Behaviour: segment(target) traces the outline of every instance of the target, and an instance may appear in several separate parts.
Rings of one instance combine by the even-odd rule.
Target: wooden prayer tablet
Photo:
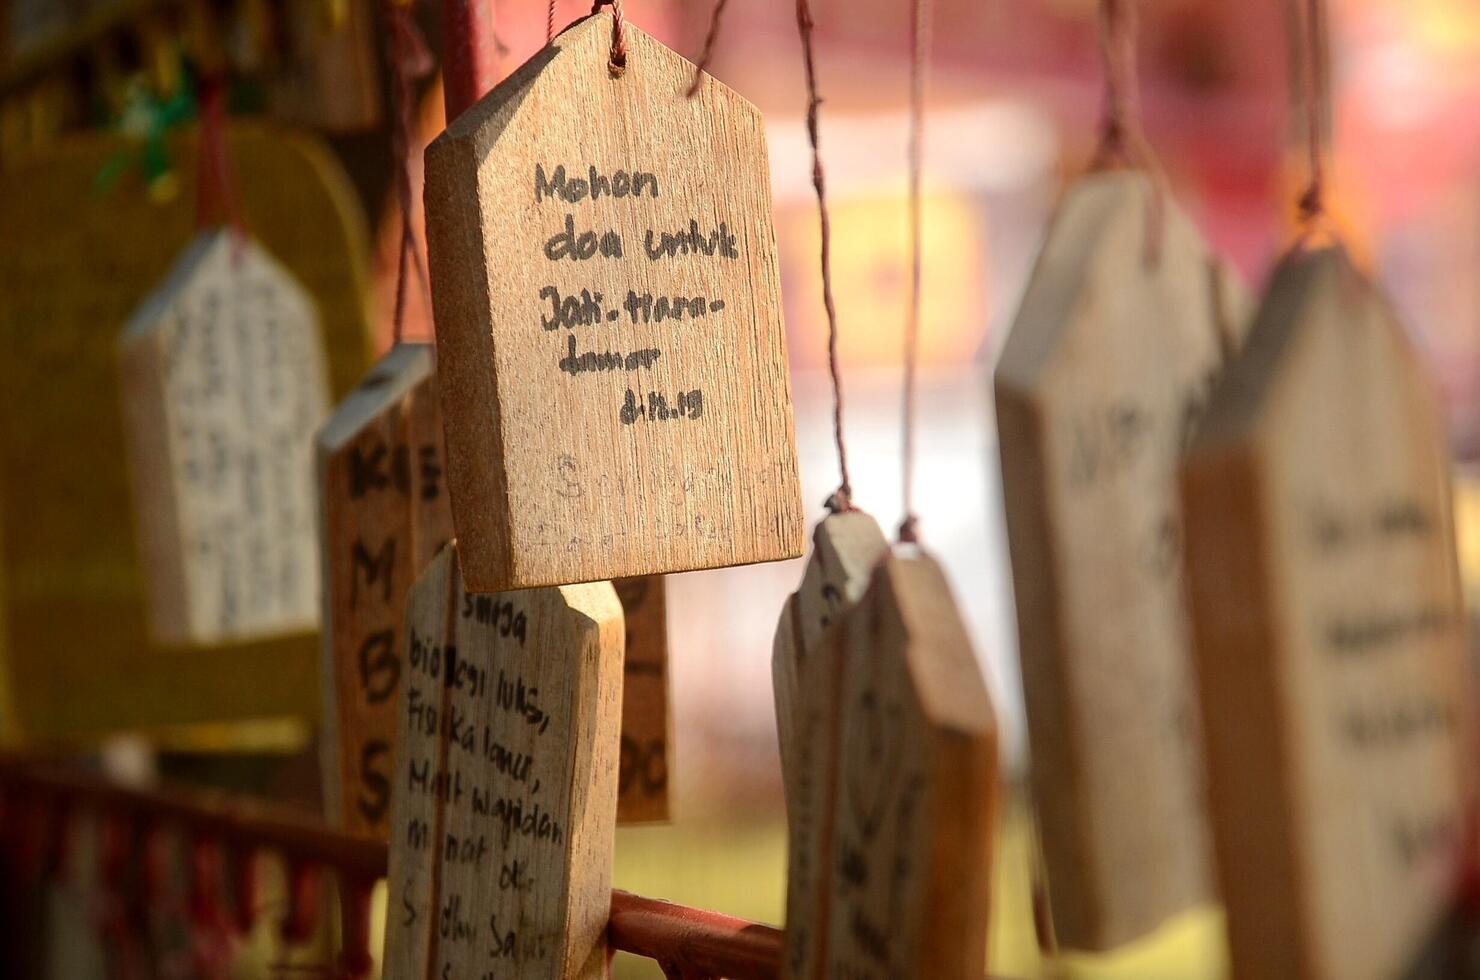
[[[466,592],[456,543],[446,546],[414,585],[409,599],[389,859],[389,904],[384,976],[401,980],[486,976],[541,980],[595,980],[606,976],[605,933],[610,904],[611,860],[617,801],[624,623],[620,604],[609,582],[495,594]]]
[[[443,474],[444,460],[433,351],[429,344],[401,343],[391,349],[331,416],[317,438],[324,578],[322,769],[327,813],[336,825],[353,834],[385,839],[389,828],[392,766],[400,681],[405,671],[401,633],[407,594],[416,577],[453,535]]]
[[[425,193],[430,265],[455,521],[468,588],[480,592],[651,574],[791,558],[801,554],[803,531],[763,122],[757,109],[711,78],[689,99],[694,66],[628,23],[625,73],[611,73],[612,17],[604,11],[576,23],[458,119],[427,149]]]
[[[1338,249],[1293,253],[1277,268],[1242,356],[1217,386],[1181,472],[1189,578],[1208,762],[1212,821],[1235,975],[1241,978],[1390,978],[1405,975],[1447,912],[1461,864],[1474,785],[1473,678],[1455,556],[1445,435],[1435,394],[1390,307]]]
[[[134,521],[117,347],[120,332],[143,298],[160,285],[196,232],[195,142],[187,132],[168,141],[181,189],[173,201],[154,201],[131,174],[103,195],[93,185],[109,161],[138,150],[121,137],[88,133],[53,140],[42,150],[8,160],[0,181],[0,361],[0,521],[6,545],[0,551],[0,688],[9,688],[10,702],[0,706],[0,739],[88,740],[110,731],[269,718],[315,718],[321,713],[319,637],[306,631],[213,648],[165,647],[153,642],[147,624],[146,580]],[[371,362],[364,216],[342,169],[318,138],[237,120],[228,135],[252,237],[309,291],[318,310],[333,395],[343,396],[363,377]]]
[[[316,548],[311,434],[327,415],[328,393],[318,319],[312,300],[284,268],[251,240],[221,229],[201,233],[182,255],[159,290],[145,300],[127,326],[119,343],[126,434],[133,482],[135,518],[145,570],[151,627],[158,642],[177,645],[208,644],[317,628],[319,611],[319,568]]]
[[[825,853],[834,784],[814,775],[836,749],[830,726],[837,716],[836,659],[822,641],[829,625],[850,610],[867,588],[876,565],[888,550],[888,543],[874,518],[863,511],[832,513],[817,524],[813,537],[814,545],[798,591],[787,598],[775,637],[772,664],[779,741],[788,820],[788,857],[786,958],[791,977],[814,976],[823,949],[815,929],[807,926],[828,888]]]
[[[785,960],[782,974],[790,978],[931,978],[935,980],[980,980],[985,962],[992,845],[998,789],[997,734],[991,702],[962,620],[940,568],[929,556],[890,557],[878,564],[865,595],[830,628],[818,652],[832,658],[835,713],[818,740],[831,745],[813,759],[803,777],[830,785],[830,809],[818,815],[828,824],[814,858],[828,883],[807,919],[788,918],[787,931],[813,930],[812,959],[802,970]]]
[[[1059,206],[996,372],[996,404],[1036,805],[1057,940],[1067,948],[1108,949],[1146,933],[1170,916],[1213,895],[1182,565],[1175,466],[1229,349],[1236,345],[1245,320],[1243,291],[1215,260],[1185,215],[1166,199],[1160,241],[1148,256],[1152,186],[1141,172],[1093,173],[1074,182]]]
[[[663,576],[647,576],[613,581],[623,612],[625,625],[623,702],[619,777],[618,822],[622,824],[670,820],[671,724],[669,689],[666,584]]]

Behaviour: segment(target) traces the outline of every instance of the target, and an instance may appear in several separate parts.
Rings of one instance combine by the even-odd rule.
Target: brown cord
[[[609,70],[613,78],[620,77],[625,72],[627,64],[627,48],[625,34],[625,18],[621,0],[594,0],[592,12],[597,14],[603,5],[608,5],[612,8],[613,22],[612,45],[609,60]]]
[[[1330,104],[1327,25],[1325,6],[1322,0],[1306,0],[1301,24],[1304,44],[1304,76],[1306,112],[1306,134],[1309,172],[1307,185],[1297,202],[1298,215],[1302,226],[1302,237],[1314,232],[1325,220],[1325,161],[1324,132]]]
[[[803,54],[808,96],[807,128],[813,161],[812,178],[818,204],[820,240],[820,263],[823,299],[828,325],[828,362],[833,392],[833,425],[840,470],[840,486],[827,500],[827,508],[835,513],[854,510],[843,427],[843,413],[844,401],[838,353],[838,322],[832,287],[830,252],[830,222],[826,198],[825,174],[820,154],[819,111],[821,104],[812,38],[814,26],[808,0],[796,0],[796,13]]]
[[[402,224],[398,252],[397,274],[393,323],[393,345],[403,341],[407,293],[408,272],[413,268],[425,296],[428,284],[413,219],[414,195],[411,172],[415,120],[413,83],[433,70],[431,55],[417,27],[412,10],[415,0],[387,0],[385,13],[389,30],[389,57],[393,78],[395,102],[393,141],[395,177]]]
[[[700,58],[696,66],[692,82],[687,92],[687,97],[692,98],[696,95],[700,87],[703,77],[711,62],[720,27],[721,19],[728,0],[716,0],[711,16],[709,27]]]
[[[558,0],[549,0],[547,15],[547,44],[552,43],[555,33],[555,28],[557,13]]]
[[[248,232],[228,143],[226,100],[227,81],[223,73],[209,72],[201,75],[199,101],[200,130],[198,152],[197,193],[197,222],[200,227],[224,224],[243,236]]]
[[[1100,0],[1099,38],[1105,74],[1105,89],[1099,143],[1090,167],[1092,171],[1121,168],[1138,168],[1144,171],[1153,187],[1147,207],[1147,235],[1145,256],[1148,266],[1153,266],[1159,261],[1165,226],[1165,176],[1144,132],[1137,74],[1137,0]]]
[[[922,192],[926,87],[931,33],[931,0],[913,0],[911,30],[912,51],[908,156],[908,207],[910,262],[910,290],[904,337],[904,375],[902,409],[902,508],[904,517],[897,531],[901,543],[917,543],[918,518],[915,513],[913,493],[916,445],[916,382],[922,299]]]

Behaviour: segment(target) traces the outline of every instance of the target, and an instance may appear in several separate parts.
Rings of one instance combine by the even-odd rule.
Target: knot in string
[[[852,501],[850,486],[842,485],[824,501],[824,506],[829,512],[834,514],[851,512],[857,509]]]
[[[904,518],[897,530],[897,540],[902,544],[918,544],[919,540],[918,531],[918,517],[911,513]]]
[[[1297,201],[1297,215],[1302,228],[1302,240],[1317,230],[1325,221],[1325,124],[1330,111],[1329,72],[1327,63],[1328,47],[1325,8],[1322,0],[1307,0],[1302,6],[1303,57],[1303,76],[1306,116],[1306,146],[1308,158],[1308,184]]]
[[[625,18],[621,0],[594,0],[592,14],[598,13],[603,6],[609,5],[612,10],[613,21],[612,44],[608,65],[611,76],[615,78],[622,76],[627,66],[627,48],[625,34]]]

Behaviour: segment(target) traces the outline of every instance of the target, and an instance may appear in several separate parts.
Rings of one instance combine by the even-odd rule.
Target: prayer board
[[[810,775],[834,749],[827,726],[836,715],[835,659],[820,645],[830,624],[850,610],[869,585],[875,565],[888,553],[888,544],[875,519],[858,510],[830,514],[815,527],[813,548],[799,588],[785,603],[773,646],[772,669],[788,827],[788,854],[786,958],[791,977],[812,976],[823,947],[812,928],[789,926],[807,921],[827,890],[826,863],[818,857],[826,852],[833,783]]]
[[[929,556],[890,556],[877,564],[866,593],[830,627],[815,653],[831,660],[835,711],[822,728],[827,750],[811,760],[802,778],[830,785],[821,848],[813,855],[827,881],[816,905],[800,920],[788,915],[788,936],[802,929],[813,934],[805,967],[783,960],[783,976],[793,979],[847,976],[863,980],[918,976],[940,980],[979,980],[985,962],[992,841],[998,794],[997,735],[992,705],[962,620],[940,567]]]
[[[1182,469],[1182,489],[1198,677],[1206,738],[1212,824],[1235,975],[1244,978],[1389,978],[1404,975],[1447,914],[1462,863],[1474,790],[1473,670],[1455,557],[1445,436],[1435,395],[1407,339],[1381,296],[1337,247],[1291,253],[1276,270],[1243,353],[1220,381]]]
[[[1248,301],[1172,200],[1153,207],[1151,181],[1138,171],[1087,174],[1072,184],[1058,207],[996,372],[997,419],[1031,753],[1032,780],[1056,937],[1065,947],[1103,951],[1145,934],[1172,915],[1214,896],[1182,564],[1176,464],[1225,358],[1238,342]]]
[[[160,282],[196,231],[194,167],[177,169],[181,192],[168,202],[156,201],[130,176],[103,194],[93,184],[110,161],[133,145],[120,138],[88,134],[54,140],[46,149],[12,161],[0,177],[0,343],[0,411],[8,421],[0,429],[0,675],[11,696],[0,708],[0,739],[89,739],[110,731],[263,718],[316,717],[320,710],[317,638],[301,634],[199,650],[157,646],[148,637],[142,568],[131,512],[116,343],[132,311]],[[366,296],[366,228],[346,176],[320,141],[259,125],[232,124],[229,137],[246,217],[254,236],[312,295],[319,312],[333,393],[344,394],[365,374],[371,353]],[[195,139],[186,133],[169,141],[172,161],[196,160]],[[117,696],[122,678],[127,678],[129,697]]]
[[[387,978],[518,977],[522,980],[594,980],[605,977],[612,849],[616,814],[624,627],[620,604],[609,582],[495,594],[473,594],[464,588],[456,541],[443,549],[414,585],[408,605],[389,862],[389,904],[384,974]]]
[[[618,822],[622,824],[670,820],[671,726],[669,691],[666,582],[662,576],[645,576],[612,582],[622,606],[625,625],[622,724],[619,776]]]
[[[453,535],[443,476],[444,459],[433,350],[429,344],[402,343],[392,347],[334,413],[317,437],[324,575],[323,690],[325,707],[321,736],[326,809],[333,824],[353,834],[385,839],[389,828],[390,795],[399,688],[405,669],[400,635],[407,594],[416,577]]]
[[[484,592],[795,558],[802,550],[803,530],[763,123],[756,109],[712,78],[688,99],[694,66],[628,23],[626,72],[611,73],[612,16],[605,11],[577,22],[450,125],[427,150],[425,192],[429,255],[454,515],[468,588]]]
[[[125,428],[132,481],[135,522],[145,574],[151,633],[158,643],[179,646],[214,644],[318,628],[319,572],[314,532],[312,445],[308,436],[328,414],[328,398],[319,322],[311,299],[285,269],[252,240],[226,229],[202,231],[179,258],[162,286],[143,302],[118,340]]]

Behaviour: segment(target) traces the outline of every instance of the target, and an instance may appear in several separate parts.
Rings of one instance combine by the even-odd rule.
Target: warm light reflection
[[[840,321],[840,355],[850,367],[890,365],[900,361],[902,332],[909,295],[910,260],[905,196],[852,196],[831,201],[833,283]],[[980,348],[986,323],[987,265],[984,230],[980,226],[984,212],[969,195],[932,188],[924,196],[922,253],[924,273],[920,347],[922,365],[966,361]],[[780,217],[778,242],[788,273],[787,313],[794,362],[812,364],[825,347],[827,326],[816,267],[819,243],[815,206],[793,206]]]

